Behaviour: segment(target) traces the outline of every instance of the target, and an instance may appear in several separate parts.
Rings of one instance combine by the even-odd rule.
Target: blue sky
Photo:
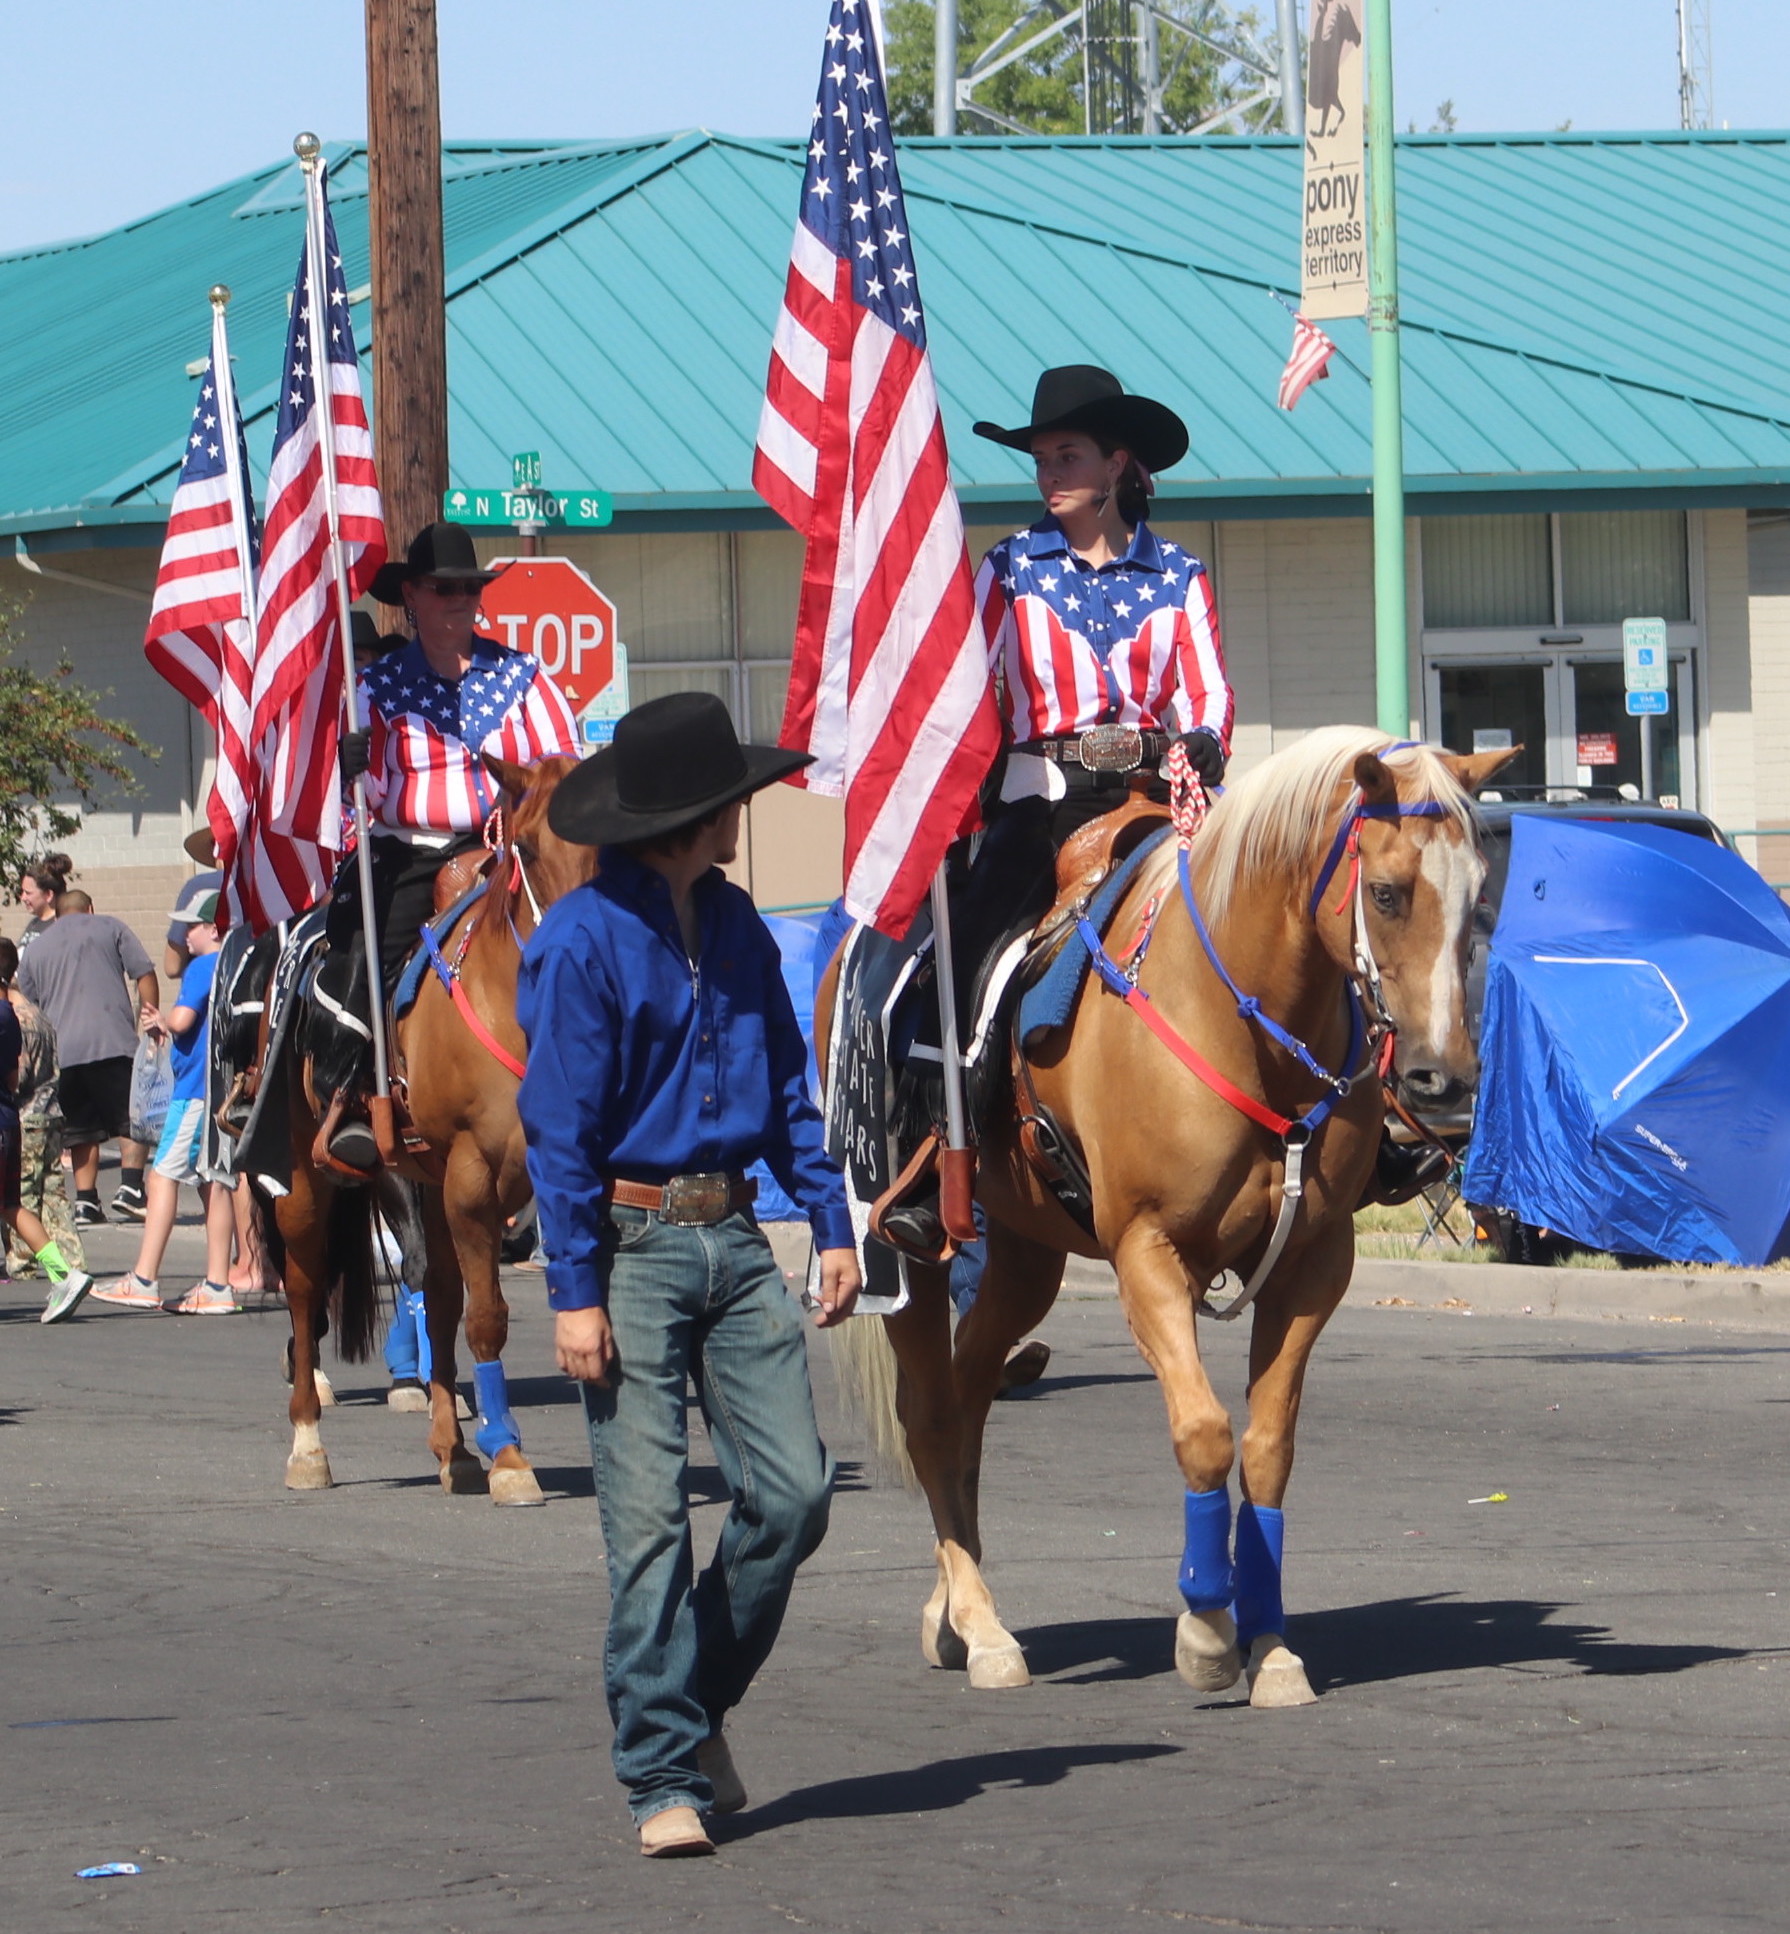
[[[300,127],[346,138],[365,132],[362,0],[59,0],[58,5],[10,8],[0,114],[0,251],[109,228],[282,156]],[[451,135],[592,138],[702,125],[753,134],[801,132],[812,102],[827,0],[505,0],[439,0],[444,130]],[[1674,0],[1393,0],[1398,123],[1429,127],[1438,103],[1451,98],[1462,130],[1659,128],[1677,125]],[[1714,0],[1714,117],[1737,128],[1790,126],[1790,4],[1785,0]]]

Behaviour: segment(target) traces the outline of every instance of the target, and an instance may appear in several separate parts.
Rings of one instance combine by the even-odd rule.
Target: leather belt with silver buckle
[[[665,1223],[682,1226],[712,1226],[731,1213],[749,1207],[756,1200],[757,1181],[724,1171],[677,1176],[661,1186],[616,1179],[611,1185],[611,1200],[615,1204],[643,1209],[658,1215]]]
[[[1168,748],[1168,735],[1131,726],[1109,724],[1093,727],[1080,734],[1041,739],[1014,746],[1013,752],[1038,756],[1060,765],[1078,765],[1091,772],[1128,773],[1146,764],[1159,765]]]

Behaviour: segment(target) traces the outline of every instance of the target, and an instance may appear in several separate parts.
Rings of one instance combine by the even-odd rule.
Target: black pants
[[[334,884],[326,928],[328,952],[317,973],[315,1012],[328,1023],[313,1049],[315,1082],[322,1095],[359,1083],[370,1042],[372,1002],[365,948],[358,857],[350,854],[341,864]],[[451,859],[482,844],[479,833],[465,833],[443,847],[424,846],[375,835],[370,843],[373,900],[380,948],[380,1001],[388,998],[432,911],[436,877]]]

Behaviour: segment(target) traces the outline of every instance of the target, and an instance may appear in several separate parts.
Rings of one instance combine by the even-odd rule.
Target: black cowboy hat
[[[368,591],[377,602],[393,607],[403,602],[403,585],[418,578],[437,575],[490,583],[498,574],[480,567],[470,533],[463,526],[439,521],[424,528],[410,543],[405,564],[389,561],[376,572]]]
[[[1165,405],[1145,397],[1126,394],[1118,378],[1105,369],[1089,365],[1071,365],[1044,370],[1036,385],[1031,422],[1011,430],[983,420],[972,425],[978,435],[1029,454],[1034,436],[1056,430],[1077,431],[1105,439],[1131,452],[1152,473],[1165,470],[1185,456],[1190,438],[1184,422]]]
[[[718,697],[705,692],[678,692],[648,701],[618,720],[612,745],[599,749],[567,775],[552,796],[548,816],[552,831],[573,843],[596,846],[651,840],[685,827],[812,763],[812,754],[739,743],[728,709]]]

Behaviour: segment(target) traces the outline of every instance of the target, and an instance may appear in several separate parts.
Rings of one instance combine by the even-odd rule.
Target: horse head
[[[1396,1070],[1405,1099],[1430,1110],[1457,1104],[1477,1082],[1477,1058],[1466,1011],[1466,980],[1475,907],[1486,875],[1470,800],[1521,748],[1459,756],[1424,746],[1388,747],[1359,752],[1352,765],[1350,796],[1340,807],[1345,822],[1358,805],[1356,847],[1349,849],[1353,880],[1338,870],[1342,890],[1317,911],[1326,945],[1397,1028]]]
[[[526,919],[594,876],[597,862],[596,849],[564,840],[549,826],[548,809],[554,791],[579,762],[565,755],[551,755],[528,767],[487,754],[480,755],[485,768],[503,789],[504,838],[515,858],[515,887],[522,889],[520,915]]]

